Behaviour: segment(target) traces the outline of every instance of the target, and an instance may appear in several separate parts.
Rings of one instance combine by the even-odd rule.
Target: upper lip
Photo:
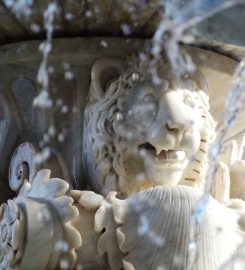
[[[143,153],[147,153],[156,158],[159,160],[181,160],[184,158],[185,154],[185,152],[181,150],[177,149],[161,149],[159,153],[157,153],[157,150],[155,146],[148,142],[147,142],[140,145],[139,146],[140,151],[143,151]]]

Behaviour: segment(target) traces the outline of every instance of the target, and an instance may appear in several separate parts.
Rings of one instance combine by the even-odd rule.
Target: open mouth
[[[167,150],[162,149],[159,153],[157,153],[157,149],[151,144],[147,142],[148,143],[146,143],[139,145],[140,154],[141,153],[143,154],[147,154],[159,161],[164,160],[169,160],[182,161],[185,157],[186,155],[184,151],[180,150],[175,150],[171,149]]]

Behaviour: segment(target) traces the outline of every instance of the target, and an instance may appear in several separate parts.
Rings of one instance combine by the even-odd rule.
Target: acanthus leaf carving
[[[55,268],[62,260],[68,261],[71,270],[76,261],[76,256],[74,249],[79,247],[82,243],[81,234],[71,225],[70,221],[78,215],[78,210],[73,204],[73,199],[65,194],[70,186],[64,180],[57,178],[50,178],[51,171],[43,169],[38,172],[32,183],[25,181],[17,197],[13,200],[9,200],[7,205],[2,205],[1,221],[2,229],[1,234],[2,240],[5,244],[1,250],[1,266],[8,264],[9,269],[17,263],[17,269],[43,269],[47,267],[51,269]],[[39,257],[35,259],[34,252],[39,249]],[[15,223],[11,220],[17,216],[19,217]],[[10,230],[6,232],[6,227]],[[12,255],[16,254],[17,258]]]

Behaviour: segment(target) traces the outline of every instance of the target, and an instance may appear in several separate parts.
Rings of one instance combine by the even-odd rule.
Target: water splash
[[[153,56],[153,59],[150,64],[151,66],[151,71],[154,83],[159,84],[161,83],[160,77],[157,72],[158,61],[162,58],[163,50],[166,54],[173,69],[177,76],[182,76],[186,74],[193,73],[195,70],[195,65],[186,51],[180,48],[180,43],[182,42],[187,44],[195,41],[195,33],[193,27],[199,23],[219,12],[243,2],[242,0],[227,1],[219,0],[209,0],[205,1],[201,0],[178,0],[176,1],[165,1],[165,11],[161,17],[161,21],[153,37],[151,52]]]
[[[217,135],[209,152],[208,158],[209,162],[209,168],[207,172],[205,184],[205,193],[202,197],[197,205],[193,214],[191,218],[191,226],[190,237],[189,241],[191,249],[190,264],[190,269],[195,269],[195,262],[198,256],[199,248],[199,241],[197,227],[201,223],[206,210],[206,208],[210,200],[210,196],[213,188],[218,166],[219,157],[223,150],[225,143],[225,138],[228,131],[232,127],[241,108],[245,102],[245,59],[243,59],[237,67],[233,76],[232,83],[232,87],[226,100],[225,109],[221,121],[218,126]],[[232,262],[233,264],[236,262],[236,258],[240,256],[239,250],[238,248],[236,255],[221,269],[228,269],[227,264],[230,268]]]
[[[207,193],[211,193],[214,184],[214,180],[216,175],[219,156],[223,150],[223,148],[225,141],[225,137],[230,128],[232,127],[241,109],[245,102],[245,58],[239,64],[235,71],[232,81],[232,87],[226,100],[225,109],[223,113],[221,121],[218,126],[217,131],[217,135],[210,149],[208,158],[210,166],[206,176],[205,189]]]
[[[52,38],[54,30],[54,23],[55,19],[59,12],[59,9],[56,3],[52,2],[48,5],[48,6],[44,13],[44,24],[46,32],[47,38],[44,42],[41,43],[39,48],[43,55],[43,57],[37,76],[37,80],[41,87],[41,90],[39,95],[34,99],[33,104],[35,106],[36,106],[40,107],[44,109],[48,109],[52,107],[53,103],[53,102],[50,97],[49,92],[49,67],[50,69],[48,62],[49,56],[52,50]]]
[[[34,3],[34,0],[4,0],[4,2],[5,6],[9,9],[18,17],[24,16],[25,17],[29,17],[32,13],[32,7]]]
[[[189,43],[195,41],[195,34],[193,31],[193,27],[205,19],[225,9],[243,2],[244,1],[208,1],[189,0],[185,1],[167,1],[165,5],[165,13],[162,14],[162,19],[154,35],[152,45],[151,52],[153,59],[150,63],[153,84],[162,84],[161,76],[158,73],[157,68],[159,60],[162,58],[162,53],[165,52],[174,72],[178,77],[195,71],[195,66],[190,56],[180,46],[180,42]],[[237,69],[233,78],[232,88],[228,96],[225,109],[222,120],[218,128],[217,137],[209,153],[209,162],[210,166],[206,178],[206,192],[199,202],[191,219],[192,227],[190,239],[190,254],[192,254],[190,261],[190,269],[195,269],[195,261],[199,254],[199,245],[197,231],[197,225],[201,222],[209,201],[217,169],[219,154],[222,152],[226,133],[232,126],[241,108],[245,101],[245,60],[242,60]]]
[[[192,224],[197,223],[201,223],[204,217],[206,209],[210,201],[210,196],[207,194],[205,194],[203,198],[197,205],[195,209],[194,216],[193,214],[191,222]]]
[[[59,8],[55,2],[49,3],[47,8],[44,12],[44,18],[43,16],[44,25],[46,32],[46,40],[40,44],[39,49],[42,53],[42,61],[39,68],[37,76],[37,80],[41,88],[38,96],[34,98],[33,103],[34,106],[44,109],[51,109],[54,103],[50,96],[49,85],[49,80],[50,82],[49,76],[54,72],[53,68],[49,64],[49,57],[52,51],[52,42],[53,34],[55,27],[55,20],[59,13]],[[49,142],[51,137],[55,137],[56,131],[52,123],[49,128],[47,133],[43,135],[43,141],[40,142],[39,145],[42,149],[41,154],[36,155],[35,161],[40,164],[46,161],[50,156],[50,148],[44,145]],[[51,118],[51,124],[53,121]]]
[[[202,198],[197,204],[194,210],[194,212],[190,219],[190,227],[189,246],[188,245],[189,253],[189,257],[188,262],[189,268],[187,269],[191,269],[194,270],[196,266],[195,267],[195,262],[196,262],[199,255],[200,239],[198,230],[198,226],[203,220],[205,215],[206,209],[210,201],[210,195],[208,194],[204,194]]]

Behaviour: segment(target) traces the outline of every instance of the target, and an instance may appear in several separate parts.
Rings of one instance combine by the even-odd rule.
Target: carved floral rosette
[[[3,269],[54,269],[62,264],[67,269],[73,269],[76,260],[76,256],[74,249],[81,245],[81,236],[74,227],[70,225],[70,221],[78,215],[78,209],[73,205],[73,199],[65,195],[69,186],[64,180],[57,178],[50,178],[51,171],[47,170],[40,170],[37,174],[32,183],[25,182],[20,191],[18,197],[1,206],[0,211],[0,247],[0,268]]]
[[[13,267],[17,263],[18,263],[23,253],[24,238],[23,240],[24,231],[23,233],[24,227],[23,214],[21,210],[14,201],[8,200],[8,204],[2,204],[0,208],[0,266],[8,268]]]

